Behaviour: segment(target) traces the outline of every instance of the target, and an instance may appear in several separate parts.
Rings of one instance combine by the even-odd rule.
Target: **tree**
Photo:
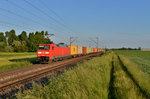
[[[21,31],[23,32],[19,35],[19,40],[22,41],[27,41],[28,40],[27,33],[25,31]]]
[[[0,32],[0,42],[2,42],[6,43],[6,37],[5,37],[3,32]]]
[[[25,45],[19,41],[15,41],[12,43],[12,47],[13,47],[15,52],[27,52],[28,50],[26,49],[28,49],[26,45]]]
[[[1,32],[0,35],[0,42],[4,42],[0,44],[0,47],[4,50],[6,50],[8,48],[7,52],[8,51],[22,52],[27,51],[33,52],[37,51],[39,44],[49,44],[53,42],[49,40],[51,39],[49,39],[44,36],[48,35],[48,31],[44,32],[46,31],[40,31],[42,32],[37,31],[34,33],[35,32],[29,33],[29,35],[28,37],[26,31],[22,31],[20,35],[17,36],[15,30],[12,29],[11,31],[7,31],[6,30],[5,35],[4,37],[4,33]],[[6,46],[6,36],[8,39],[8,46]]]
[[[29,33],[29,48],[28,46],[30,52],[31,51],[37,51],[39,44],[49,44],[51,41],[48,39],[44,37],[44,31],[38,32],[37,30],[34,35],[34,33]]]
[[[41,31],[41,34],[44,38],[45,33],[44,35],[44,31]]]
[[[8,32],[5,32],[7,38],[8,36],[8,41],[9,45],[13,45],[12,44],[14,40],[19,40],[17,36],[16,35],[15,29],[14,31],[13,28],[10,32],[6,31]]]
[[[138,46],[138,50],[141,50],[143,48],[139,47]]]
[[[34,41],[35,42],[36,42],[35,39],[33,31],[32,33],[29,33],[29,36],[28,41],[29,39],[28,47],[28,51],[33,52],[36,50],[35,47]]]
[[[45,34],[46,37],[48,35],[48,31],[46,31]]]

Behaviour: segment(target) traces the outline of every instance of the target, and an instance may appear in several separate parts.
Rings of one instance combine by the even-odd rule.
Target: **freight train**
[[[65,45],[61,43],[59,44],[39,44],[39,46],[37,54],[37,61],[42,62],[50,62],[55,61],[62,60],[66,58],[77,57],[89,54],[100,52],[102,52],[102,50],[100,49],[94,48],[84,47],[73,45]]]

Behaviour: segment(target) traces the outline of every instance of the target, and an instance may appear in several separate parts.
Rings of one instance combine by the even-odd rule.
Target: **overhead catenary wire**
[[[48,14],[37,7],[33,5],[33,4],[26,0],[24,0],[25,2],[34,8],[48,17],[54,21],[60,24],[62,23],[59,22],[54,18],[48,15]]]
[[[42,13],[49,18],[60,25],[68,30],[71,30],[67,28],[66,25],[63,24],[54,18],[52,17],[48,14],[39,8],[37,7],[27,0],[24,0],[25,4],[26,3],[37,10]]]
[[[29,21],[29,20],[42,26],[47,27],[49,27],[42,24],[31,19],[18,14],[9,10],[2,8],[0,8],[0,10],[2,10],[9,13],[18,17],[24,18],[24,19]]]
[[[19,8],[32,15],[33,16],[38,18],[41,19],[40,17],[33,13],[27,10],[21,6],[17,4],[11,0],[5,0],[8,2],[13,5],[14,5]]]
[[[90,41],[94,42],[96,44],[96,48],[98,48],[99,44],[99,37],[97,37],[93,40],[94,39],[90,38]]]
[[[62,20],[60,21],[64,22],[63,18],[57,14],[54,10],[50,9],[43,1],[44,0],[39,0],[40,3],[44,6],[51,12],[56,16],[60,19],[58,20]]]
[[[10,3],[16,7],[17,7],[28,13],[33,16],[36,17],[41,20],[42,19],[44,19],[31,12],[27,10],[21,6],[10,0],[5,0]],[[47,27],[50,27],[46,25],[44,25]],[[57,29],[52,29],[55,30]]]
[[[66,23],[61,16],[57,14],[54,10],[50,9],[43,1],[44,0],[37,0],[40,1],[41,5],[42,3],[43,5],[44,6],[51,12],[56,16],[60,19],[58,20],[62,20],[60,21],[63,22],[65,28],[66,28],[72,32],[76,33],[72,30],[72,29],[67,26],[69,25],[66,25]]]
[[[6,27],[13,27],[11,26],[7,26],[6,25],[6,24],[13,25],[18,27],[22,27],[27,28],[30,30],[35,30],[31,28],[29,29],[28,27],[24,26],[17,25],[12,23],[8,23],[7,21],[7,23],[3,21],[4,24],[2,24],[6,26]],[[3,16],[13,20],[19,22],[19,21],[24,24],[23,21],[19,20],[19,19],[8,16],[0,13],[0,16]],[[2,22],[1,20],[0,24]]]
[[[18,22],[19,21],[24,24],[26,24],[24,22],[16,18],[11,17],[0,13],[0,16],[6,17],[13,20]]]
[[[14,19],[15,22],[15,20],[20,20],[20,21],[21,24],[21,20],[19,19],[23,19],[27,20],[25,23],[29,21],[31,23],[37,23],[37,25],[39,25],[43,27],[49,28],[50,27],[45,24],[46,23],[43,24],[39,21],[40,22],[36,21],[34,20],[36,19],[32,19],[23,15],[19,14],[21,13],[14,12],[12,9],[8,8],[11,10],[7,10],[6,8],[0,8],[0,10],[1,10],[8,13],[12,15],[14,15],[20,18],[17,19],[18,18]],[[14,1],[12,0],[5,0],[8,2],[18,8],[31,14],[31,15],[41,19],[42,21],[42,18],[41,18],[34,13],[33,13],[30,11],[26,9],[25,8]],[[25,29],[25,26],[21,26],[16,24],[9,23],[7,22],[7,24],[12,26],[15,27],[15,26],[18,27],[23,28],[24,27]],[[59,31],[60,27],[59,30],[56,26],[55,28],[57,29],[50,28],[56,31]],[[62,24],[62,23],[58,21],[54,18],[56,21],[55,22],[60,24],[58,25]],[[70,31],[68,32],[63,32],[65,33],[69,33],[70,35]],[[66,26],[64,25],[60,25],[64,27]],[[54,12],[56,14],[59,16],[58,14]],[[31,26],[29,27],[33,27],[35,26]],[[66,31],[68,29],[69,30],[67,27]],[[62,30],[61,33],[63,34]],[[47,14],[47,15],[51,16],[48,14]],[[6,22],[4,23],[5,25],[6,23]],[[28,0],[23,0],[26,1]],[[51,23],[53,22],[48,22]],[[18,23],[19,21],[17,21]],[[50,17],[49,18],[50,20]],[[31,28],[30,29],[31,31]]]
[[[23,28],[25,28],[29,30],[34,30],[31,28],[20,25],[18,25],[11,23],[9,23],[4,21],[0,21],[0,24],[2,24],[7,27],[12,27],[13,26],[17,27],[25,29]],[[12,26],[10,26],[11,24]]]
[[[36,17],[41,20],[42,19],[44,19],[40,17],[33,13],[29,11],[17,4],[10,0],[5,0],[8,2],[12,4],[13,6],[14,4],[16,8],[17,7],[30,14],[35,17]],[[58,29],[56,29],[53,27],[50,28],[56,31],[58,31]],[[41,25],[46,27],[49,28],[49,26],[41,24]],[[58,26],[56,26],[50,22],[49,23],[51,24],[56,27]],[[40,24],[39,21],[38,24]]]

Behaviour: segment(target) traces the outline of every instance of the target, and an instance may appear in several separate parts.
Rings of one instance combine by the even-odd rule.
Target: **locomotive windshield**
[[[37,49],[42,50],[49,50],[50,46],[39,46],[39,48]]]

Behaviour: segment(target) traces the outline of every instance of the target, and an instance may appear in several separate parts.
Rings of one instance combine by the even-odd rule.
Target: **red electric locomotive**
[[[58,45],[52,44],[40,44],[38,49],[37,56],[37,60],[41,62],[45,62],[52,61],[62,60],[63,58],[70,57],[70,51],[68,47],[66,45],[62,44],[56,44]]]

